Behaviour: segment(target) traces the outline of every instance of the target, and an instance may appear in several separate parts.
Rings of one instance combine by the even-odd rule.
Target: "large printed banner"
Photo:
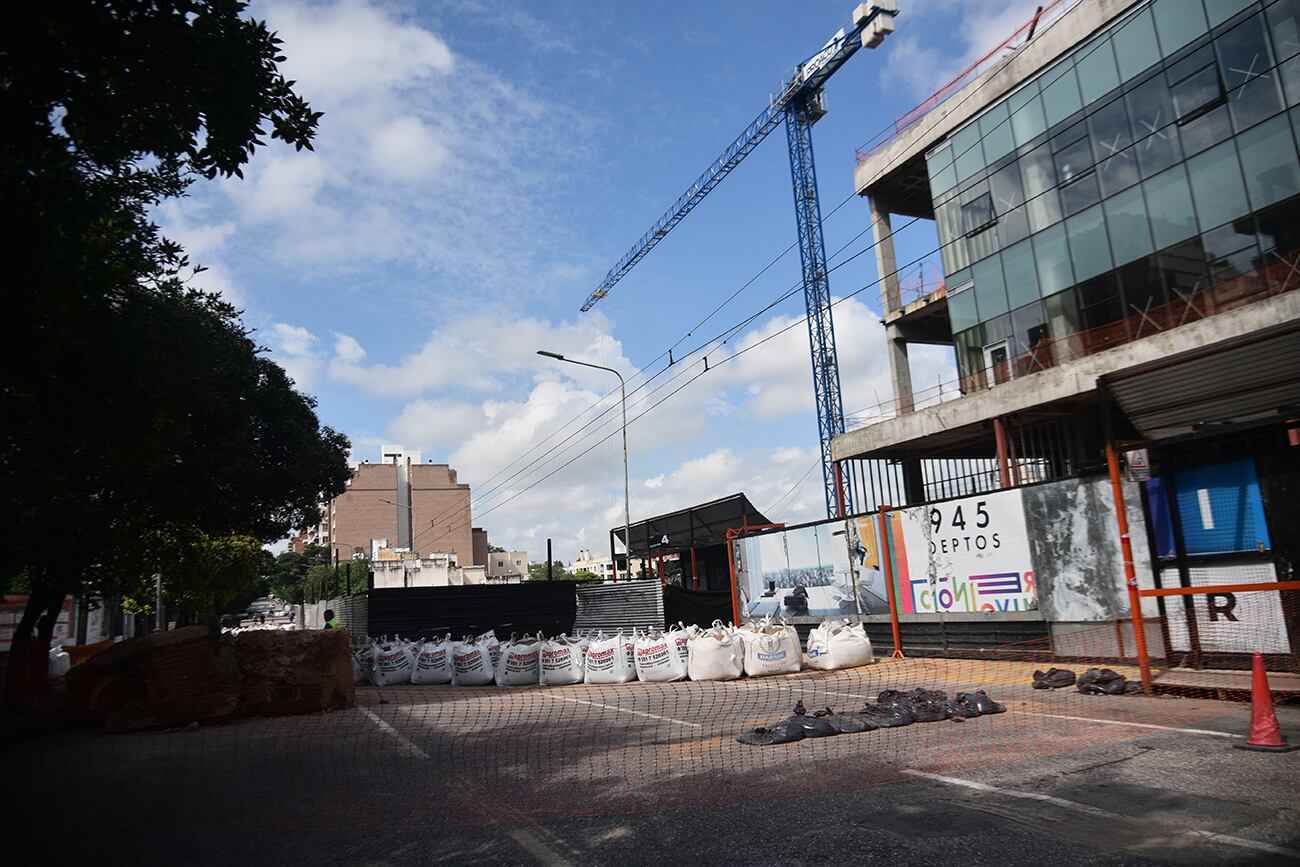
[[[889,512],[892,556],[900,613],[975,612],[1020,611],[1038,608],[1021,491],[1014,489]]]

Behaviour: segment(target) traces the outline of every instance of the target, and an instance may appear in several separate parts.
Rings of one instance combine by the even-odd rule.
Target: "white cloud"
[[[316,378],[322,366],[322,360],[316,348],[319,339],[306,328],[281,322],[274,322],[263,332],[274,360],[284,368],[299,390],[310,391],[314,387]]]
[[[377,173],[392,179],[410,181],[427,176],[445,163],[450,155],[435,133],[418,118],[406,116],[398,118],[383,125],[374,134],[371,145],[371,158]]]
[[[353,364],[361,361],[366,356],[366,351],[355,338],[349,335],[337,332],[332,332],[334,339],[334,354],[342,363]]]

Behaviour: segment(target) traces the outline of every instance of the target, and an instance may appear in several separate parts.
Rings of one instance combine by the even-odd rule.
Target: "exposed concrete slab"
[[[865,195],[891,173],[942,139],[995,101],[1056,60],[1105,24],[1135,4],[1139,0],[1084,0],[1045,31],[1035,35],[1031,41],[984,74],[969,83],[854,169],[855,187],[859,195]]]
[[[860,457],[963,427],[982,424],[995,417],[1016,413],[1046,404],[1075,398],[1093,391],[1100,376],[1230,338],[1240,337],[1283,322],[1300,320],[1300,291],[1292,291],[1188,324],[943,403],[869,425],[833,438],[832,453],[835,461]]]

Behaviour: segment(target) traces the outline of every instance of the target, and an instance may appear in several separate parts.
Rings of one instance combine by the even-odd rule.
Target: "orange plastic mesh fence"
[[[888,658],[890,647],[875,647],[876,663],[855,668],[720,681],[517,687],[357,686],[354,706],[331,711],[192,726],[177,695],[190,695],[198,708],[217,685],[171,684],[172,698],[156,729],[119,734],[81,728],[25,742],[5,756],[8,779],[23,780],[31,797],[17,807],[17,818],[54,798],[77,814],[79,827],[127,834],[157,826],[237,833],[254,822],[301,830],[470,826],[502,820],[600,816],[750,800],[782,792],[844,792],[898,781],[915,772],[950,774],[1024,762],[1162,734],[1203,737],[1224,747],[1246,734],[1249,705],[1218,699],[1249,689],[1249,672],[1179,671],[1166,659],[1155,671],[1158,695],[1084,694],[1075,684],[1036,690],[1035,673],[1056,666],[1078,676],[1099,665],[1136,681],[1136,666],[1115,656],[1120,625],[1109,623],[1070,636],[1070,656],[1053,658],[1050,640],[967,651],[966,658]],[[760,746],[738,743],[737,734],[782,720],[801,702],[809,715],[822,708],[855,713],[887,691],[918,688],[954,694],[982,690],[1006,712]],[[1271,656],[1277,701],[1300,687],[1293,653]],[[261,689],[262,707],[311,699],[302,688]],[[1262,594],[1294,616],[1293,594]],[[148,702],[149,686],[141,683],[133,699]]]

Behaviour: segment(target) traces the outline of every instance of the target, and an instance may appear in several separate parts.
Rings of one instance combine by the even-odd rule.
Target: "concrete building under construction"
[[[1134,551],[1129,577],[1149,589],[1288,581],[1300,566],[1300,525],[1293,513],[1300,482],[1300,222],[1300,4],[1234,0],[1061,0],[900,122],[889,139],[858,155],[855,189],[870,202],[894,390],[892,400],[858,414],[833,441],[833,454],[852,489],[854,512],[931,503],[1021,487],[1030,525],[1054,530],[1030,534],[1041,599],[1070,586],[1084,591],[1072,613],[1043,611],[1046,620],[1123,620],[1127,613],[1116,511],[1107,474],[1114,463],[1126,463],[1125,496]],[[1247,627],[1210,594],[1143,599],[1154,648],[1199,659],[1249,646],[1236,638]],[[911,217],[934,221],[942,256],[943,284],[910,294],[900,286],[892,232]],[[1265,652],[1292,656],[1299,643],[1292,592],[1252,594],[1253,639]],[[913,388],[907,347],[918,344],[952,347],[957,379],[937,386]],[[1086,597],[1109,602],[1087,609]]]

